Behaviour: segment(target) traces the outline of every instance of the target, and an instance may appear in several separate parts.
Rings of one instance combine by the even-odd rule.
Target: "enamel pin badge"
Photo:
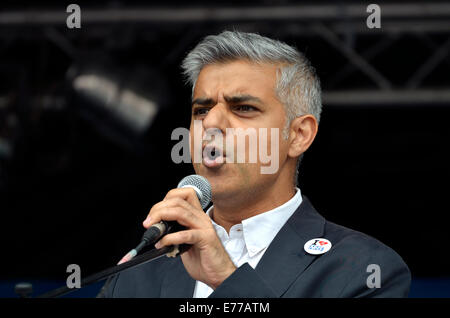
[[[315,238],[306,242],[304,246],[304,250],[308,253],[314,255],[318,255],[323,254],[327,252],[331,249],[332,245],[330,241],[326,239],[322,238]]]

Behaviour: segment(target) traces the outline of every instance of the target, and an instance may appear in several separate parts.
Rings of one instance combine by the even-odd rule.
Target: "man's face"
[[[219,144],[212,138],[208,141],[203,141],[203,146],[216,145],[215,155],[224,156],[218,160],[208,156],[203,156],[201,162],[193,162],[196,173],[205,177],[211,182],[214,202],[232,199],[250,200],[274,185],[280,174],[286,175],[284,164],[287,154],[288,143],[282,137],[282,132],[285,125],[285,112],[284,107],[277,98],[275,94],[275,88],[277,66],[270,64],[257,64],[244,61],[234,61],[221,64],[214,64],[206,66],[201,70],[194,90],[190,131],[191,135],[191,154],[194,154],[194,121],[201,124],[201,136],[212,130],[220,131],[223,137],[223,144]],[[250,147],[250,138],[245,136],[245,159],[245,163],[239,163],[237,159],[239,143],[236,136],[232,137],[229,133],[231,129],[236,132],[240,128],[244,131],[257,133],[258,147]],[[262,164],[260,154],[260,128],[266,129],[267,139],[264,146],[266,154],[277,158],[279,165],[273,173],[265,174],[261,173],[261,166],[268,166],[267,161]],[[226,151],[233,139],[234,155]],[[250,163],[251,152],[258,155],[256,162]],[[271,153],[273,143],[278,143],[275,154]],[[278,135],[272,133],[271,128],[277,128]],[[212,152],[203,150],[203,154]]]

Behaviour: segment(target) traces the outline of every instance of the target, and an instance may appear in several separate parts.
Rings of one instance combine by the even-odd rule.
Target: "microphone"
[[[130,251],[122,258],[118,264],[119,265],[128,261],[135,257],[144,247],[155,242],[165,235],[182,229],[183,227],[174,221],[162,221],[149,227],[143,235],[141,241],[138,246]],[[198,198],[203,209],[207,207],[210,202],[212,197],[211,186],[207,179],[199,175],[189,175],[182,179],[177,186],[177,188],[193,188]],[[177,247],[173,253],[169,253],[168,256],[175,256],[179,251]]]

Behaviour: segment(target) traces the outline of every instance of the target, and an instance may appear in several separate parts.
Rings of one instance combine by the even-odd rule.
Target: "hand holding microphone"
[[[161,223],[170,226],[175,222],[183,227],[181,230],[163,235],[155,247],[160,248],[165,246],[190,244],[190,248],[181,254],[182,261],[186,269],[192,278],[203,282],[214,289],[233,273],[236,268],[222,244],[216,233],[209,216],[203,210],[208,204],[211,198],[211,188],[207,180],[200,176],[196,175],[187,177],[181,181],[178,188],[170,190],[162,201],[153,206],[143,224],[150,232],[164,231],[165,225],[161,227]],[[157,229],[152,230],[156,225]]]

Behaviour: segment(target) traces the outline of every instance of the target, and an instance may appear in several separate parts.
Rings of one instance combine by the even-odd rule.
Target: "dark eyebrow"
[[[235,96],[225,96],[224,98],[227,102],[231,104],[235,104],[245,102],[255,102],[261,104],[263,104],[263,102],[257,97],[250,95],[237,95]]]
[[[192,106],[194,105],[207,106],[211,106],[215,104],[214,100],[212,98],[208,98],[200,97],[201,98],[197,98],[192,101]]]
[[[263,102],[257,97],[251,95],[243,94],[245,95],[228,96],[224,96],[225,101],[228,103],[232,104],[236,104],[244,102],[257,102],[255,103],[263,104]],[[194,99],[192,102],[192,106],[196,105],[205,106],[211,106],[215,105],[216,102],[211,98],[205,97],[201,97]]]

